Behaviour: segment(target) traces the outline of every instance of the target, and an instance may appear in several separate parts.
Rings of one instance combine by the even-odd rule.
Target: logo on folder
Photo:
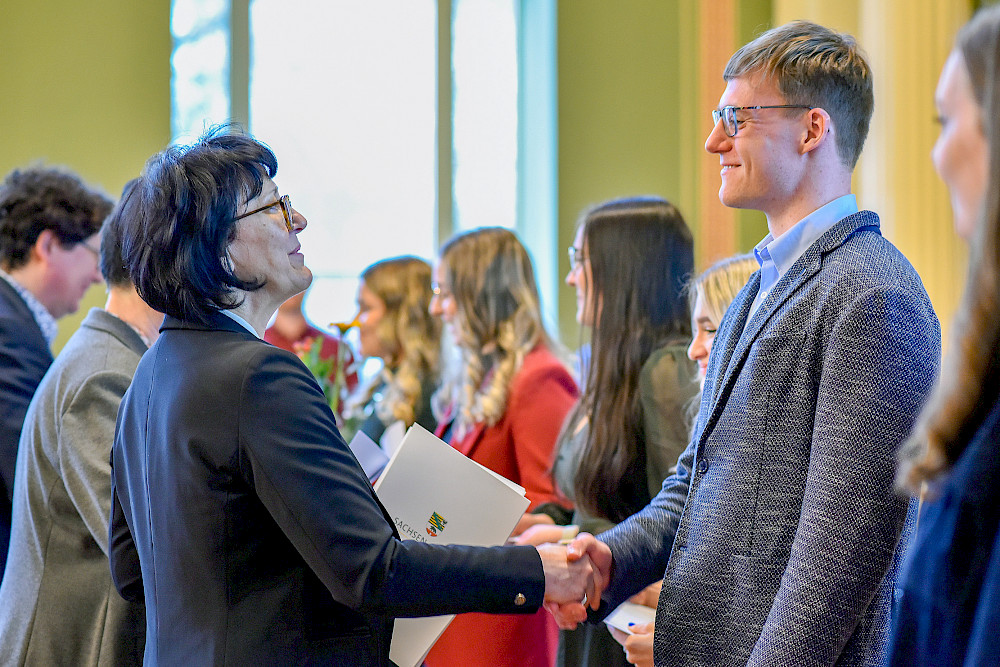
[[[443,532],[445,526],[447,522],[441,515],[434,511],[428,521],[428,526],[426,529],[427,534],[433,537],[437,537],[438,533]]]

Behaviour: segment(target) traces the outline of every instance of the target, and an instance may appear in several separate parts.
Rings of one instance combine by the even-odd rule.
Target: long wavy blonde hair
[[[457,370],[448,377],[433,399],[439,416],[450,410],[455,419],[454,433],[459,437],[474,423],[493,425],[502,417],[506,409],[511,382],[523,363],[524,356],[540,342],[552,345],[542,320],[539,297],[532,264],[528,253],[514,234],[506,228],[481,228],[452,237],[441,249],[440,266],[456,305],[455,330],[462,361]]]
[[[431,298],[431,266],[425,261],[412,255],[381,260],[362,271],[361,278],[367,288],[385,304],[385,313],[376,328],[375,333],[381,347],[385,352],[383,370],[356,392],[347,405],[348,414],[356,414],[369,403],[384,381],[383,397],[374,407],[376,416],[386,425],[398,420],[409,426],[415,422],[418,403],[422,397],[423,386],[429,378],[436,380],[439,369],[441,324],[437,319],[431,316],[428,309]]]

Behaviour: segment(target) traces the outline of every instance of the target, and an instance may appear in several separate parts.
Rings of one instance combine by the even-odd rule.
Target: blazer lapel
[[[709,374],[723,378],[712,383],[713,402],[701,436],[711,431],[709,425],[714,424],[747,358],[750,348],[770,320],[777,314],[792,295],[810,281],[820,270],[824,255],[843,244],[847,239],[862,228],[872,228],[878,232],[878,216],[869,211],[863,211],[842,219],[832,227],[807,249],[780,279],[747,322],[747,315],[759,288],[759,272],[755,273],[748,284],[729,308],[739,308],[737,314],[725,328],[724,351],[717,364],[710,364]]]

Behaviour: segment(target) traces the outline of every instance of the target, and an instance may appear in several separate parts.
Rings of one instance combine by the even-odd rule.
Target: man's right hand
[[[579,601],[574,600],[566,601],[550,600],[547,594],[545,606],[554,617],[561,629],[571,630],[587,618],[587,611],[584,600],[595,610],[599,607],[600,595],[607,586],[610,579],[613,560],[610,548],[588,533],[581,533],[566,547],[566,560],[571,564],[586,562],[593,566],[596,596],[590,594],[589,590],[586,598]]]

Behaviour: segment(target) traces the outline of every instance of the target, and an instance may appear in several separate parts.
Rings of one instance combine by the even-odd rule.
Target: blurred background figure
[[[436,422],[431,407],[431,397],[437,387],[441,337],[441,322],[430,314],[432,272],[430,264],[419,258],[407,256],[387,259],[371,265],[362,272],[357,298],[359,312],[356,321],[360,336],[360,354],[366,360],[376,358],[382,361],[382,368],[347,403],[346,412],[347,422],[360,421],[359,429],[377,443],[389,424],[400,420],[406,427],[416,423],[433,432]]]
[[[100,267],[109,291],[105,309],[92,308],[43,378],[28,409],[18,452],[9,568],[0,588],[0,635],[6,663],[25,665],[142,665],[145,633],[144,604],[122,600],[113,586],[108,565],[108,525],[111,503],[110,455],[119,404],[128,387],[142,354],[157,337],[162,316],[140,299],[123,264],[120,249],[121,217],[138,215],[137,199],[131,196],[138,180],[126,184],[120,202],[102,228]]]
[[[711,266],[691,282],[688,288],[688,294],[691,311],[692,339],[688,349],[688,357],[697,363],[699,383],[704,386],[709,354],[716,332],[724,314],[733,300],[759,266],[752,253],[723,259]]]
[[[689,358],[697,363],[699,386],[704,386],[708,359],[718,326],[730,304],[759,266],[753,255],[738,255],[718,261],[689,283],[687,291],[691,312],[692,337],[687,352]],[[627,663],[641,667],[653,667],[653,623],[634,625],[631,635],[613,628],[611,633],[624,650],[624,658]],[[649,587],[632,601],[655,608],[662,581]]]
[[[112,208],[112,200],[85,185],[75,174],[55,168],[32,167],[11,172],[0,185],[0,483],[4,487],[0,499],[0,577],[6,561],[11,524],[11,510],[18,443],[26,411],[37,386],[53,360],[50,348],[57,334],[56,320],[76,311],[86,290],[101,279],[98,263],[100,227]]]
[[[303,359],[321,382],[325,391],[332,385],[337,397],[336,405],[331,404],[340,417],[341,396],[355,390],[358,380],[350,347],[345,345],[341,352],[344,375],[342,382],[338,383],[337,370],[335,365],[340,344],[339,340],[314,326],[306,317],[303,310],[303,303],[308,290],[292,296],[279,307],[273,321],[264,333],[264,340],[278,347],[295,353]]]
[[[462,363],[453,376],[448,377],[433,401],[441,418],[437,433],[465,455],[525,488],[531,507],[558,500],[550,470],[559,429],[577,397],[577,387],[567,368],[553,352],[554,345],[543,324],[534,272],[529,255],[515,235],[505,228],[482,228],[453,237],[443,246],[434,273],[436,284],[430,312],[442,318],[461,353]],[[476,666],[551,667],[556,657],[558,630],[552,617],[542,611],[530,616],[459,615],[448,627],[425,659],[428,667]]]
[[[682,290],[693,269],[693,238],[679,211],[659,197],[634,197],[607,201],[585,212],[570,250],[571,269],[565,281],[577,289],[577,322],[591,330],[590,362],[585,367],[582,395],[562,428],[553,472],[559,489],[576,507],[568,521],[561,520],[558,511],[534,515],[539,524],[522,535],[517,543],[534,544],[557,541],[565,535],[563,527],[543,524],[568,523],[576,530],[601,533],[645,506],[654,496],[688,442],[687,406],[698,389],[694,366],[684,355],[690,336],[690,312]],[[604,625],[586,625],[561,633],[558,664],[567,666],[626,665],[625,656]]]
[[[904,449],[898,482],[916,497],[927,487],[915,541],[899,584],[902,591],[886,664],[903,666],[1000,665],[1000,548],[997,543],[1000,520],[1000,289],[1000,141],[996,120],[1000,111],[1000,7],[994,6],[982,10],[959,32],[955,46],[942,71],[935,98],[941,130],[932,154],[934,166],[950,191],[956,233],[970,244],[969,278],[954,323],[951,347],[946,355],[939,381]]]

